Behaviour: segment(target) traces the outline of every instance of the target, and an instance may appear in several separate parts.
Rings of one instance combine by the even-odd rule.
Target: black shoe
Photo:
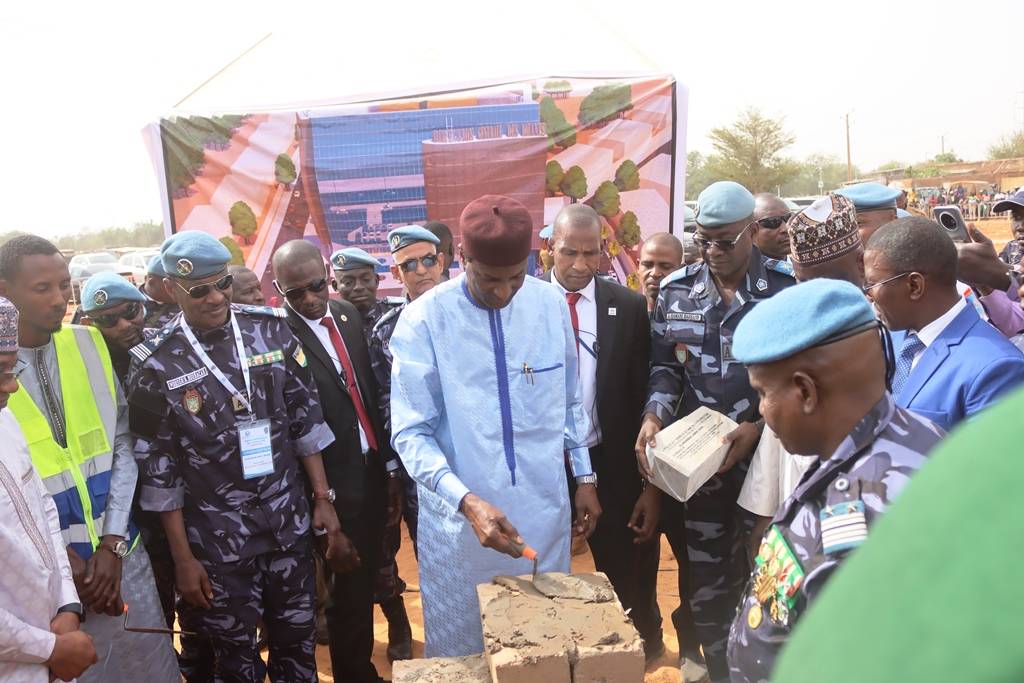
[[[645,666],[649,666],[658,659],[665,653],[666,649],[664,641],[659,639],[658,641],[649,643],[645,641],[644,643],[645,659]]]
[[[412,636],[411,627],[402,597],[400,596],[381,603],[382,610],[388,621],[388,646],[386,652],[389,662],[401,660],[407,660],[412,658]]]

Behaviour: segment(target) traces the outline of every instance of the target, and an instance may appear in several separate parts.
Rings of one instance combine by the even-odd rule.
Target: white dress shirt
[[[321,324],[321,320],[315,320],[307,318],[297,311],[293,310],[308,326],[320,342],[326,352],[333,362],[336,371],[341,377],[343,367],[331,340],[328,329]],[[364,454],[369,450],[369,445],[361,423],[357,418],[357,424],[359,431],[361,449]],[[350,377],[346,384],[350,391],[359,390],[356,377]],[[341,333],[329,311],[325,318],[337,329],[340,338]]]
[[[911,368],[912,369],[916,366],[919,360],[927,348],[931,346],[938,337],[967,305],[967,301],[961,297],[946,313],[924,326],[921,330],[916,332],[917,338],[923,343],[925,348],[915,355]]]
[[[601,431],[596,410],[597,352],[597,321],[596,282],[593,278],[586,286],[578,292],[581,296],[576,305],[579,328],[579,373],[582,404],[590,418],[591,426],[586,442],[587,447],[597,446],[601,441]],[[557,274],[552,270],[551,282],[565,295],[569,293],[557,278]]]
[[[49,683],[49,671],[43,663],[50,657],[56,640],[48,625],[59,607],[79,601],[73,581],[55,504],[33,467],[25,440],[11,411],[3,408],[0,412],[0,437],[4,445],[0,453],[0,681],[7,683]]]

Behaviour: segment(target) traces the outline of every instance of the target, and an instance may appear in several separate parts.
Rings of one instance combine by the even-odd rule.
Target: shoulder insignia
[[[236,310],[240,312],[252,315],[261,315],[282,318],[287,318],[287,313],[286,309],[277,307],[252,305],[234,304],[231,306]]]
[[[149,330],[150,333],[147,339],[133,347],[129,350],[130,354],[140,362],[144,362],[171,336],[178,326],[177,317],[176,317],[159,330]]]
[[[401,305],[396,306],[388,310],[377,320],[372,329],[371,334],[376,335],[379,329],[380,329],[388,322],[399,316],[404,308],[404,300]]]
[[[791,277],[794,277],[794,270],[792,265],[789,261],[771,258],[767,258],[764,262],[766,268]]]

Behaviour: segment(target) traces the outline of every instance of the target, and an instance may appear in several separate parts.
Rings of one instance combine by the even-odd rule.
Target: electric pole
[[[847,158],[847,181],[849,182],[853,180],[852,165],[850,139],[849,112],[844,115],[845,121],[846,138]]]

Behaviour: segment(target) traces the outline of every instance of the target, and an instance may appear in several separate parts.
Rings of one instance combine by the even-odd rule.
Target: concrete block
[[[498,683],[642,683],[644,671],[644,657],[642,641],[617,600],[607,577],[602,574],[578,574],[544,573],[531,580],[530,576],[496,578],[493,583],[478,586],[486,657],[493,681]]]
[[[487,662],[482,654],[464,657],[417,659],[394,662],[392,670],[392,683],[490,683],[491,677]]]

